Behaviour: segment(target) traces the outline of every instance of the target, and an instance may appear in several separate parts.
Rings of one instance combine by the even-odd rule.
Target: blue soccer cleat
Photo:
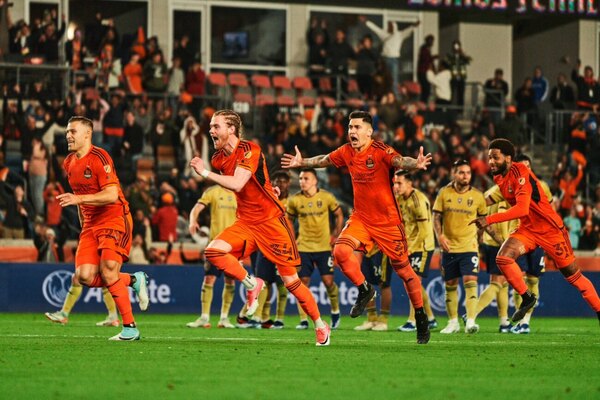
[[[138,329],[134,327],[123,327],[123,330],[119,334],[109,338],[109,340],[114,341],[131,341],[140,340],[140,333]]]
[[[340,313],[332,313],[331,316],[331,329],[334,330],[338,329],[338,328],[340,325],[341,320],[340,319]]]

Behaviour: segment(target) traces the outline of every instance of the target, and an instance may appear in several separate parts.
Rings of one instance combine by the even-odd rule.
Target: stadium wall
[[[41,312],[60,309],[70,285],[74,267],[69,264],[29,264],[7,263],[0,265],[0,312]],[[164,266],[144,266],[124,265],[123,272],[145,271],[150,277],[149,291],[151,303],[150,312],[163,313],[200,313],[200,290],[205,269],[198,267]],[[593,312],[582,299],[579,293],[567,283],[559,272],[552,271],[545,274],[540,281],[540,300],[535,316],[594,316]],[[424,282],[435,313],[439,315],[445,315],[444,285],[438,270],[434,270]],[[86,288],[73,312],[89,312],[100,313],[105,312],[100,288]],[[358,290],[336,268],[335,279],[339,286],[340,305],[342,314],[348,314],[351,306],[355,302]],[[392,281],[393,302],[392,315],[406,315],[408,311],[408,298],[400,279],[393,276]],[[329,315],[328,299],[325,288],[315,274],[311,284],[311,289],[317,300],[324,315]],[[235,299],[230,314],[235,315],[241,308],[245,299],[243,287],[237,283]],[[212,313],[217,316],[220,311],[220,295],[223,283],[223,279],[218,279],[214,288],[215,298],[213,302]],[[590,278],[597,288],[600,288],[600,272],[589,272],[585,274]],[[294,298],[290,298],[286,315],[297,315],[297,307]],[[479,279],[480,293],[488,283],[489,279],[486,273],[481,273]],[[496,305],[493,303],[482,315],[493,316],[497,315]],[[460,303],[464,302],[464,291],[459,288]],[[131,295],[133,303],[135,298]],[[512,307],[512,295],[510,301]]]

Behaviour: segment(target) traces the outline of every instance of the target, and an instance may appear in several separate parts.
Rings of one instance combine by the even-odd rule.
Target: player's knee
[[[337,263],[342,263],[346,261],[352,256],[354,249],[350,246],[346,244],[339,243],[337,244],[336,244],[333,250],[333,256]]]
[[[84,270],[78,270],[76,275],[79,282],[81,284],[85,286],[89,286],[94,280],[95,276],[95,274],[90,271]]]
[[[224,251],[219,249],[211,248],[206,248],[204,253],[207,261],[218,268],[221,263],[221,260],[228,254]]]

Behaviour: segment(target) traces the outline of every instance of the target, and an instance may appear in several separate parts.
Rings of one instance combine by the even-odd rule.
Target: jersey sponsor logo
[[[84,178],[89,179],[92,177],[92,171],[90,167],[88,165],[84,171],[84,175],[83,173]]]
[[[371,155],[369,155],[365,163],[367,168],[371,169],[374,168],[375,165],[374,160],[373,160]]]
[[[394,153],[394,149],[390,147],[388,147],[385,152],[389,155]]]
[[[105,172],[108,174],[111,173],[111,166],[109,165],[104,165],[103,167]]]
[[[53,306],[58,307],[62,307],[62,306],[70,288],[73,274],[74,273],[66,270],[59,270],[51,272],[49,275],[47,275],[42,284],[42,293],[47,302]]]

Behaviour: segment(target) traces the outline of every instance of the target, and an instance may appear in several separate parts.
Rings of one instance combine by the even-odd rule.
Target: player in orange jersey
[[[123,328],[120,334],[114,336],[109,339],[127,341],[141,339],[134,320],[127,286],[132,286],[139,298],[140,309],[145,310],[148,306],[147,275],[141,271],[131,275],[120,272],[121,264],[128,260],[131,245],[132,221],[128,204],[122,192],[114,167],[113,161],[105,150],[92,145],[93,122],[86,118],[77,116],[70,119],[66,131],[66,137],[69,153],[63,164],[73,193],[63,193],[56,197],[62,207],[77,205],[82,228],[75,258],[76,278],[82,284],[89,287],[107,287],[115,302],[122,318]]]
[[[511,206],[507,211],[483,217],[471,221],[481,228],[489,225],[519,218],[519,226],[515,232],[511,233],[500,249],[496,258],[497,265],[513,288],[522,296],[522,303],[512,316],[513,323],[520,321],[535,304],[537,300],[536,296],[528,290],[520,269],[515,261],[519,256],[534,250],[539,245],[554,262],[568,282],[580,291],[584,299],[597,314],[600,321],[600,299],[592,283],[581,272],[575,263],[575,259],[567,231],[560,216],[556,213],[550,204],[541,184],[533,172],[522,163],[513,161],[515,154],[514,144],[505,139],[495,139],[490,144],[488,150],[488,162],[495,182],[499,187],[503,197]]]
[[[354,211],[336,242],[333,251],[334,257],[344,273],[360,291],[350,313],[353,318],[360,316],[369,302],[375,295],[375,290],[366,280],[361,270],[359,261],[353,252],[359,250],[369,252],[376,243],[383,253],[387,255],[393,268],[402,279],[414,308],[417,328],[417,343],[426,344],[429,340],[430,335],[427,316],[423,308],[420,280],[410,265],[406,238],[403,223],[393,194],[391,180],[394,169],[413,170],[426,169],[431,161],[431,154],[424,156],[422,146],[418,158],[403,157],[391,147],[373,138],[372,117],[368,112],[354,111],[349,116],[348,136],[349,142],[331,153],[304,159],[296,146],[296,155],[284,154],[281,165],[285,168],[315,168],[333,166],[340,168],[346,166],[351,176],[354,190]]]
[[[330,342],[330,327],[322,321],[317,304],[311,292],[299,279],[296,268],[300,266],[300,259],[292,229],[286,217],[284,208],[274,191],[270,181],[264,155],[257,144],[242,139],[243,127],[240,116],[232,110],[221,110],[214,113],[210,123],[210,134],[216,150],[211,163],[217,173],[206,170],[202,159],[196,156],[189,164],[201,176],[235,192],[237,200],[237,220],[214,239],[205,250],[206,259],[229,276],[242,282],[247,290],[247,315],[253,315],[258,306],[258,296],[264,285],[264,281],[251,275],[239,264],[238,260],[247,256],[258,249],[269,260],[275,264],[286,288],[296,297],[304,310],[315,322],[316,346],[327,346]]]

